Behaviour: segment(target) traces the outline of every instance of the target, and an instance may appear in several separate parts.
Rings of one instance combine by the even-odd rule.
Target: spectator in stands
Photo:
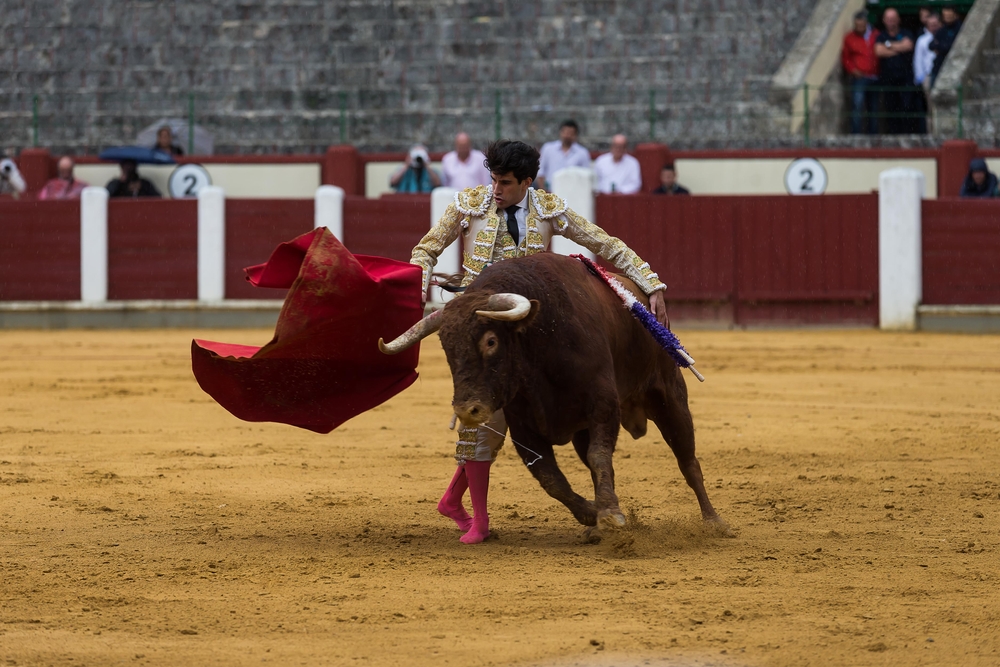
[[[663,166],[660,173],[660,185],[652,191],[653,194],[674,195],[690,195],[688,190],[676,182],[676,170],[673,163],[668,163]]]
[[[440,176],[430,167],[430,159],[425,146],[418,144],[410,148],[407,159],[407,163],[400,167],[390,178],[390,186],[398,193],[430,193],[434,188],[442,186]]]
[[[559,139],[544,144],[540,152],[540,163],[536,187],[541,188],[551,188],[550,180],[555,173],[564,168],[574,166],[587,168],[591,166],[590,152],[578,143],[579,126],[574,120],[570,119],[562,123],[559,130]]]
[[[1000,187],[997,176],[989,171],[985,160],[977,157],[970,162],[969,172],[964,182],[960,193],[960,197],[975,198],[987,198],[1000,197]]]
[[[852,32],[847,33],[844,38],[841,57],[843,70],[849,78],[852,91],[852,133],[857,134],[865,133],[878,134],[878,119],[876,115],[878,100],[877,92],[873,88],[878,78],[878,60],[875,55],[874,45],[880,33],[868,23],[866,11],[855,12]]]
[[[879,60],[879,82],[882,89],[886,132],[890,134],[902,134],[915,132],[915,125],[913,119],[917,113],[913,83],[913,66],[911,53],[914,49],[914,41],[912,33],[900,27],[900,18],[898,12],[891,7],[884,10],[883,17],[884,32],[880,34],[875,44],[875,53]]]
[[[642,183],[640,167],[638,160],[627,153],[627,137],[622,134],[617,134],[612,139],[610,152],[601,155],[593,162],[597,181],[597,191],[606,194],[614,193],[633,194],[640,190]]]
[[[114,198],[135,197],[161,197],[161,194],[150,181],[139,176],[136,162],[131,159],[120,162],[121,173],[119,178],[111,180],[106,186],[110,197]]]
[[[480,151],[472,148],[471,140],[468,134],[462,132],[456,135],[454,142],[455,149],[442,157],[442,181],[445,186],[460,190],[481,185],[489,185],[491,181],[490,173],[485,164],[485,155]]]
[[[5,158],[0,161],[0,194],[9,194],[17,198],[26,191],[27,187],[22,175],[14,161],[8,158]]]
[[[41,200],[54,200],[79,199],[84,188],[88,187],[88,183],[74,178],[74,161],[68,156],[64,156],[57,162],[57,177],[48,181],[39,192],[37,198]]]
[[[930,13],[924,25],[924,31],[915,43],[913,61],[914,83],[919,86],[929,88],[930,76],[936,56],[934,52],[930,50],[930,45],[934,38],[936,31],[940,29],[942,24],[940,16],[936,13]]]
[[[941,14],[943,25],[936,33],[929,47],[936,55],[931,75],[931,86],[933,86],[948,54],[952,47],[962,25],[955,7],[950,5],[942,8]]]
[[[152,148],[171,155],[175,155],[179,156],[184,154],[183,149],[175,143],[172,129],[168,125],[163,125],[157,132],[156,144]]]
[[[933,10],[928,6],[921,6],[918,10],[918,16],[921,26],[926,27],[928,19]]]
[[[926,133],[929,107],[930,75],[935,58],[934,52],[930,51],[929,47],[935,33],[941,26],[940,16],[927,10],[923,33],[917,39],[915,43],[913,63],[914,83],[917,87],[916,93],[916,102],[920,117],[916,119],[915,128],[919,133]],[[923,20],[924,16],[923,8],[920,13]]]

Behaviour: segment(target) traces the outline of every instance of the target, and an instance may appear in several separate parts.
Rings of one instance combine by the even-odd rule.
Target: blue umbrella
[[[134,146],[122,146],[107,149],[99,154],[99,159],[107,161],[121,162],[122,161],[133,161],[139,164],[175,164],[174,158],[169,154],[161,151],[146,147]]]

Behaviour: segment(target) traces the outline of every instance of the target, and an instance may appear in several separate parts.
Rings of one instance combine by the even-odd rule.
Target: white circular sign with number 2
[[[827,185],[827,175],[826,171],[820,162],[813,158],[801,158],[793,161],[786,170],[784,179],[787,193],[794,195],[816,195],[825,193]]]
[[[168,184],[171,197],[176,198],[195,197],[201,189],[212,184],[210,176],[206,169],[198,164],[189,163],[178,166],[170,175]]]

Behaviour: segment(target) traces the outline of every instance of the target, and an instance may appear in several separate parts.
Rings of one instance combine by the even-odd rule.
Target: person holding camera
[[[26,184],[14,161],[8,158],[4,158],[0,163],[0,194],[10,194],[16,199],[27,190]]]
[[[390,186],[398,193],[429,193],[435,188],[441,186],[441,180],[438,174],[429,166],[430,160],[426,147],[418,144],[410,149],[407,162],[394,173],[390,179]]]

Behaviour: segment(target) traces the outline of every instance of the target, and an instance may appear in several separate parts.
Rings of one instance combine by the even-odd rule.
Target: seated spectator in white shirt
[[[913,60],[914,83],[922,87],[925,83],[930,84],[929,76],[933,68],[936,54],[930,50],[930,45],[934,38],[934,33],[942,27],[941,17],[936,13],[930,13],[927,18],[923,33],[916,39]]]
[[[627,153],[627,137],[622,134],[617,134],[612,139],[610,152],[600,155],[594,162],[594,169],[597,181],[597,191],[606,194],[616,193],[627,194],[634,194],[640,190],[642,183],[639,161]]]
[[[456,135],[454,142],[455,149],[442,157],[442,182],[444,186],[460,190],[481,185],[489,185],[491,181],[490,171],[485,167],[485,156],[482,152],[471,147],[471,140],[468,134],[462,132]]]
[[[540,164],[537,178],[535,182],[536,187],[542,189],[549,187],[551,178],[555,173],[564,168],[574,166],[588,168],[592,165],[589,151],[578,143],[579,125],[573,120],[565,120],[559,128],[559,139],[544,144],[540,152]]]

